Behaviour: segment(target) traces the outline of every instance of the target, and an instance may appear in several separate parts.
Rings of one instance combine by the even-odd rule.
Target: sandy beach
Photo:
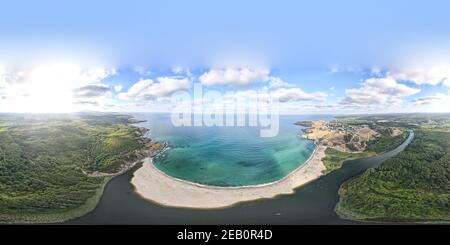
[[[167,175],[154,166],[150,157],[144,159],[142,167],[135,172],[131,182],[134,186],[136,192],[144,198],[156,203],[166,206],[203,209],[222,208],[241,202],[273,197],[284,194],[292,194],[294,189],[322,176],[326,168],[321,160],[325,155],[325,151],[326,147],[319,145],[307,162],[302,165],[287,176],[278,181],[262,185],[242,187],[215,187],[202,185],[177,179]]]

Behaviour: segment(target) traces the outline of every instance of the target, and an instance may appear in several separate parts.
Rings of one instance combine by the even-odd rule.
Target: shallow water
[[[411,133],[407,140],[399,147],[382,155],[365,159],[360,159],[347,162],[342,168],[301,187],[296,189],[294,194],[280,196],[276,198],[246,202],[229,208],[216,210],[199,210],[163,207],[143,199],[133,191],[133,187],[130,183],[133,173],[139,166],[121,176],[115,178],[106,186],[104,194],[95,210],[83,217],[64,223],[68,224],[354,224],[359,222],[343,220],[334,212],[334,208],[339,199],[338,190],[341,184],[350,178],[360,174],[369,168],[378,166],[384,161],[399,153],[412,141],[415,134]]]
[[[171,123],[169,114],[140,114],[136,116],[147,121],[138,125],[150,129],[149,137],[156,140],[169,142],[169,149],[154,159],[155,166],[170,176],[197,183],[218,186],[241,186],[262,184],[280,180],[305,162],[311,155],[315,147],[314,142],[299,137],[302,127],[294,125],[296,121],[307,117],[300,117],[281,116],[280,121],[280,129],[277,137],[263,138],[259,136],[260,128],[256,127],[174,127]],[[330,117],[320,117],[325,119]]]

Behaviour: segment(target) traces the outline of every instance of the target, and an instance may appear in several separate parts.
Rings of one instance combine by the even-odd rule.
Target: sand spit
[[[318,145],[316,149],[307,162],[300,166],[290,174],[284,178],[278,181],[266,184],[254,186],[236,187],[221,187],[207,186],[181,180],[175,178],[167,175],[155,167],[150,157],[144,159],[142,167],[135,172],[131,182],[134,186],[136,192],[144,198],[156,203],[166,206],[203,209],[224,208],[240,202],[255,200],[265,198],[272,198],[279,195],[286,194],[292,194],[296,188],[318,178],[323,175],[326,169],[321,160],[325,155],[325,151],[326,147]]]

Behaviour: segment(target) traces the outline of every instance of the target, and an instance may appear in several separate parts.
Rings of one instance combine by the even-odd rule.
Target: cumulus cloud
[[[78,88],[74,89],[74,96],[78,98],[92,98],[101,97],[106,95],[111,92],[111,90],[108,86],[104,85],[88,85]]]
[[[115,85],[114,87],[114,91],[117,92],[121,92],[123,88],[123,86],[121,85]]]
[[[412,88],[398,82],[392,78],[372,78],[366,80],[362,85],[362,87],[354,89],[346,89],[346,97],[339,104],[346,105],[368,105],[391,104],[398,104],[402,102],[402,98],[418,93],[421,89]]]
[[[376,76],[381,76],[383,71],[381,68],[377,67],[372,67],[371,69],[371,73]]]
[[[269,99],[269,95],[267,91],[261,91],[250,89],[246,90],[232,91],[227,91],[224,96],[224,99],[233,100],[253,100],[266,101]]]
[[[306,114],[318,114],[323,113],[336,112],[336,108],[337,109],[335,105],[319,103],[303,103],[301,104],[297,102],[292,102],[294,103],[286,103],[280,104],[280,113],[285,114],[299,114],[297,113]]]
[[[421,97],[413,100],[412,103],[419,106],[422,105],[428,105],[436,103],[447,102],[450,100],[450,94],[448,95],[442,93],[438,93],[436,94],[431,96]]]
[[[434,102],[438,101],[442,99],[442,96],[440,95],[436,95],[434,96],[430,96],[418,98],[413,100],[412,102],[416,105],[425,105],[430,104]]]
[[[4,86],[5,84],[12,85],[17,84],[21,84],[25,82],[29,75],[29,71],[27,70],[23,70],[17,69],[7,70],[4,68],[0,67],[0,86],[3,82]]]
[[[1,97],[7,99],[3,102],[7,105],[6,111],[10,111],[19,112],[23,111],[28,112],[64,112],[77,110],[79,103],[76,103],[77,99],[87,99],[100,97],[106,95],[110,92],[110,88],[101,84],[102,80],[110,76],[117,74],[115,69],[99,67],[82,67],[74,64],[66,63],[56,63],[54,64],[42,64],[37,66],[25,68],[10,67],[2,68],[1,74],[0,87],[2,91]]]
[[[240,69],[213,69],[208,71],[201,75],[199,79],[204,85],[211,86],[229,86],[244,87],[259,81],[267,81],[269,78],[270,71],[266,69],[252,69],[242,68]]]
[[[280,102],[297,101],[311,101],[315,100],[318,101],[322,101],[326,99],[327,95],[326,93],[321,92],[307,93],[302,90],[303,89],[297,88],[281,88],[272,92],[271,95],[274,96],[278,97],[278,98]]]
[[[296,86],[294,85],[293,85],[284,81],[284,80],[279,77],[278,77],[273,76],[269,77],[269,87],[270,89],[281,88],[291,88]]]
[[[328,94],[321,92],[308,93],[297,87],[294,88],[280,88],[272,91],[264,90],[247,90],[237,91],[233,93],[230,92],[225,95],[225,98],[235,99],[236,98],[249,99],[268,100],[270,97],[274,98],[278,98],[279,102],[307,101],[324,101]]]
[[[170,96],[177,91],[182,90],[186,90],[190,89],[191,85],[191,81],[187,78],[169,77],[158,77],[156,83],[154,80],[150,79],[141,80],[136,83],[126,92],[120,93],[119,96],[120,99],[131,100],[150,100],[162,97]]]
[[[52,64],[50,65],[43,65],[25,69],[0,67],[0,72],[1,82],[10,85],[32,84],[38,86],[42,86],[71,88],[72,89],[77,87],[94,83],[97,83],[106,78],[118,74],[115,68],[110,68],[112,69],[100,67],[85,68],[71,64]]]
[[[443,84],[450,87],[450,65],[444,66],[422,67],[410,67],[399,69],[393,70],[388,72],[387,75],[397,80],[405,80],[413,82],[419,85],[425,84],[429,85],[433,85]]]

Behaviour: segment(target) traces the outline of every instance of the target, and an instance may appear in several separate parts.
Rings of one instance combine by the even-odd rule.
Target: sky
[[[225,98],[245,98],[275,96],[279,99],[281,114],[346,114],[412,112],[450,112],[450,19],[448,13],[450,2],[443,0],[413,1],[365,0],[317,1],[281,0],[274,1],[254,0],[241,1],[173,0],[156,1],[148,0],[106,1],[69,0],[65,1],[47,0],[36,1],[17,0],[2,2],[0,20],[0,112],[63,112],[86,111],[171,112],[180,104],[172,96],[185,91],[193,97],[194,85],[201,84],[204,92],[217,91]],[[190,105],[201,103],[207,106],[213,101],[195,100]]]

